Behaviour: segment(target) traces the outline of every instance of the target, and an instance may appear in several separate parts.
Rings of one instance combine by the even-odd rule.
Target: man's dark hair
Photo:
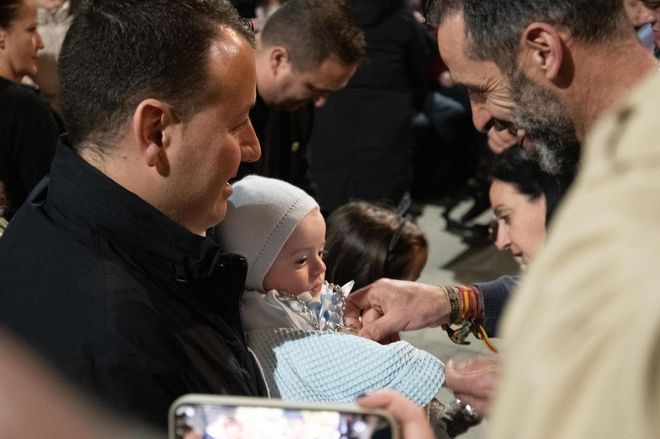
[[[250,27],[238,15],[229,2],[222,0],[91,0],[83,4],[65,38],[59,64],[63,110],[71,142],[78,149],[92,147],[99,153],[107,152],[120,134],[119,129],[130,118],[139,102],[147,98],[156,98],[168,103],[177,117],[183,121],[188,120],[208,100],[208,54],[213,41],[229,29],[235,31],[253,45],[254,37]]]
[[[5,28],[5,29],[9,27],[12,21],[18,18],[19,13],[20,9],[24,2],[24,0],[0,0],[0,27]]]
[[[447,17],[462,10],[466,28],[469,56],[479,60],[493,60],[504,72],[509,74],[515,70],[520,41],[524,29],[533,22],[543,22],[570,33],[572,37],[584,42],[593,43],[615,40],[631,30],[624,13],[622,0],[431,0],[427,0],[426,9],[430,21],[439,24]]]
[[[513,146],[495,157],[490,167],[490,180],[498,180],[515,186],[518,192],[526,196],[531,200],[535,200],[544,194],[546,202],[546,224],[550,221],[555,209],[565,194],[573,180],[575,172],[569,171],[562,175],[550,175],[542,170],[536,158],[520,146]]]
[[[330,57],[335,56],[343,65],[353,65],[361,62],[365,54],[365,41],[361,30],[354,21],[348,6],[343,0],[288,0],[267,20],[261,32],[261,42],[264,47],[268,47],[280,45],[286,47],[290,53],[292,66],[298,71],[305,71],[315,67]]]

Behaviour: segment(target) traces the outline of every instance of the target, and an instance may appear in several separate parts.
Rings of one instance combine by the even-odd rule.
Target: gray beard
[[[580,153],[581,146],[576,134],[575,127],[566,110],[551,92],[540,87],[520,72],[515,72],[511,79],[512,94],[516,104],[513,117],[516,126],[526,131],[526,136],[534,146],[533,154],[537,159],[542,170],[551,175],[557,175],[575,172]]]
[[[561,131],[527,116],[515,117],[517,126],[525,130],[526,134],[533,146],[532,154],[538,162],[542,170],[551,175],[561,175],[574,172],[579,159],[580,149],[580,143],[577,139],[571,132]]]

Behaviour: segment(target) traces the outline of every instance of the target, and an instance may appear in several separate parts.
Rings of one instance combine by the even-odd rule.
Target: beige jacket
[[[585,148],[583,167],[571,191],[557,215],[546,248],[534,263],[506,313],[502,334],[508,341],[501,391],[495,404],[489,432],[491,438],[560,439],[615,439],[660,438],[660,78],[655,75],[634,93],[628,104],[615,114],[605,118],[592,133]]]

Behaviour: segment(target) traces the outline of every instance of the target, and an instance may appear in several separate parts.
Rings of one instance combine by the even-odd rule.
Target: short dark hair
[[[25,2],[25,0],[0,0],[0,27],[6,29],[11,25],[12,21],[18,18],[20,8]]]
[[[505,1],[493,0],[428,0],[426,8],[432,19],[440,23],[444,18],[462,10],[466,28],[469,56],[479,60],[493,60],[505,73],[510,74],[515,71],[521,35],[527,26],[535,21],[548,23],[559,29],[566,30],[576,39],[591,43],[596,43],[618,39],[626,32],[630,34],[630,27],[626,18],[621,0],[509,0]]]
[[[280,45],[286,47],[290,53],[293,68],[299,71],[305,71],[315,67],[330,57],[335,56],[343,65],[351,65],[358,64],[364,58],[366,49],[363,33],[354,20],[347,4],[342,0],[288,0],[270,16],[264,25],[261,32],[261,42],[264,47],[268,47]]]
[[[431,26],[436,27],[444,21],[448,17],[456,14],[462,11],[463,7],[463,0],[427,0],[423,2],[423,9],[426,22]]]
[[[178,118],[185,122],[206,103],[208,93],[206,85],[209,77],[208,57],[209,49],[215,39],[228,29],[235,31],[254,46],[254,36],[251,29],[228,2],[223,0],[91,0],[82,5],[68,32],[63,45],[59,65],[63,111],[71,142],[78,149],[93,147],[99,153],[109,150],[119,134],[119,128],[129,119],[138,103],[147,98],[158,98],[171,105]]]
[[[518,192],[526,196],[531,200],[537,199],[543,195],[546,201],[546,225],[550,220],[556,208],[568,189],[574,178],[575,173],[571,171],[561,175],[552,175],[545,172],[541,169],[538,159],[520,146],[516,145],[506,150],[494,158],[490,168],[490,180],[497,180],[514,185]]]
[[[362,201],[346,203],[334,211],[328,218],[327,223],[328,229],[325,249],[326,277],[329,281],[339,284],[343,284],[351,280],[355,281],[354,289],[367,285],[383,277],[401,279],[409,272],[415,252],[426,251],[428,246],[423,232],[411,221],[401,216],[392,208]]]

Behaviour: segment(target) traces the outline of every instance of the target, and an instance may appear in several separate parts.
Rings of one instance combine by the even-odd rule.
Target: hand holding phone
[[[383,409],[393,414],[393,416],[398,424],[404,439],[435,439],[436,437],[431,428],[424,410],[400,394],[390,390],[380,390],[357,400],[358,404],[365,409]]]
[[[396,424],[387,412],[376,409],[369,409],[348,405],[335,405],[285,402],[271,399],[193,394],[178,398],[170,407],[169,428],[169,439],[334,439],[399,439]]]

